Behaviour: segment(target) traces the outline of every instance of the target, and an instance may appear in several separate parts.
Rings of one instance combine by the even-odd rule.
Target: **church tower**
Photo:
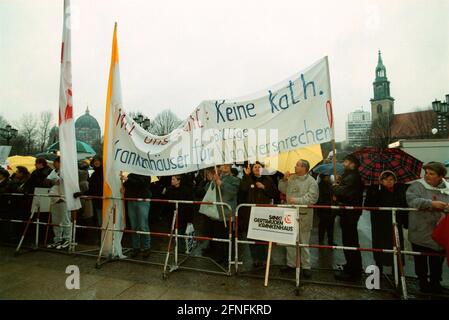
[[[390,83],[387,78],[386,73],[386,69],[383,64],[380,49],[378,55],[378,62],[375,73],[376,73],[376,77],[373,83],[374,96],[371,100],[372,122],[379,118],[380,115],[384,114],[390,116],[390,119],[394,114],[394,98],[390,96]]]

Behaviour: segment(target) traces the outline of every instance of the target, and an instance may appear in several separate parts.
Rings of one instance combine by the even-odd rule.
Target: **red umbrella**
[[[399,149],[391,148],[382,149],[376,148],[365,148],[352,153],[360,162],[359,171],[363,180],[366,185],[378,184],[380,175],[384,170],[389,170],[395,173],[398,183],[404,183],[418,179],[420,176],[423,163],[407,153]]]

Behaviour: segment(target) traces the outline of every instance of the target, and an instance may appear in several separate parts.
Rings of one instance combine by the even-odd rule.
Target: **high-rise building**
[[[346,123],[346,139],[347,143],[351,146],[366,146],[369,141],[369,132],[371,125],[371,114],[361,109],[350,113],[348,116],[348,119]]]

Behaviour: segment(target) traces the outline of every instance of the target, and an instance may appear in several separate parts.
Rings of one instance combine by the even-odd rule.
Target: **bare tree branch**
[[[0,116],[0,128],[4,128],[7,124],[8,126],[8,121],[1,115]]]
[[[17,126],[19,129],[19,134],[21,134],[25,139],[25,150],[27,154],[33,154],[35,150],[35,141],[37,130],[37,121],[35,117],[31,114],[24,114],[22,116],[17,124]]]
[[[40,113],[40,117],[38,125],[37,133],[40,152],[43,152],[45,147],[46,146],[49,139],[50,126],[52,119],[52,113],[49,111],[44,111]]]
[[[181,122],[177,116],[171,111],[167,109],[158,114],[152,122],[149,131],[153,134],[160,136],[167,135],[179,126]]]
[[[369,135],[370,141],[370,145],[379,148],[387,148],[391,141],[391,129],[392,117],[388,114],[380,114],[377,119],[373,121],[371,127]]]

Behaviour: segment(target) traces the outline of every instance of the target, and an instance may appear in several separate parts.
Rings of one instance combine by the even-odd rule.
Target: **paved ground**
[[[242,267],[242,272],[237,275],[228,276],[181,269],[172,273],[164,280],[162,276],[162,265],[165,255],[154,251],[148,260],[133,261],[123,260],[107,263],[99,269],[95,268],[96,258],[92,256],[72,255],[63,252],[43,250],[33,251],[25,248],[19,256],[14,256],[14,248],[7,246],[0,246],[0,299],[164,299],[211,299],[215,300],[242,299],[359,299],[399,299],[398,295],[392,289],[391,281],[382,277],[381,290],[369,290],[364,287],[364,280],[358,284],[350,286],[334,282],[332,269],[336,264],[345,262],[341,251],[312,249],[313,275],[311,281],[302,281],[298,297],[295,293],[294,275],[286,275],[280,272],[279,267],[285,263],[285,247],[274,247],[270,282],[268,287],[263,287],[263,278],[264,270],[253,270],[247,246],[242,247],[242,253],[245,263]],[[65,283],[68,276],[65,272],[67,265],[77,265],[80,271],[80,290],[66,290]],[[199,257],[189,257],[181,266],[219,272],[220,268],[210,261]],[[364,213],[359,224],[361,247],[370,247],[369,215]],[[429,298],[415,295],[417,291],[413,271],[412,257],[406,260],[407,284],[411,298]],[[167,239],[154,239],[153,248],[164,248]],[[372,263],[372,254],[363,252],[364,267]],[[448,268],[445,264],[444,284],[449,285]],[[78,250],[96,248],[91,246],[80,246]],[[311,243],[317,243],[315,229]],[[340,234],[336,232],[336,240],[339,244]],[[199,255],[199,247],[192,255]]]

